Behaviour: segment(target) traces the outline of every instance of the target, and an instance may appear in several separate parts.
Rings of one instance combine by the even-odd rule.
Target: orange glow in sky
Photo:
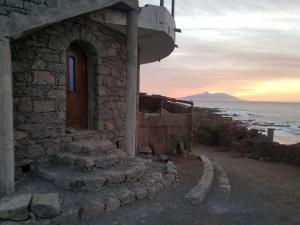
[[[284,101],[299,102],[300,84],[300,79],[298,80],[280,80],[260,82],[250,85],[238,88],[241,89],[233,93],[235,96],[249,100],[272,101]]]
[[[176,43],[179,47],[168,57],[157,63],[148,64],[141,67],[141,91],[149,93],[165,95],[173,97],[182,97],[207,91],[212,92],[223,92],[246,100],[263,101],[271,101],[300,102],[300,32],[299,28],[300,14],[300,2],[293,0],[276,1],[272,0],[253,0],[249,1],[239,0],[188,0],[176,2],[176,21],[177,27],[182,29],[182,34],[177,34]],[[141,0],[140,4],[158,4],[158,0]]]

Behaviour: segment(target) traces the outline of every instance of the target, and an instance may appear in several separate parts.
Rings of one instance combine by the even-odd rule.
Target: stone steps
[[[136,159],[130,159],[123,165],[116,166],[112,168],[106,169],[98,169],[94,171],[87,173],[69,168],[65,166],[55,166],[45,167],[39,166],[37,169],[37,175],[44,179],[52,182],[58,186],[70,191],[74,192],[89,191],[99,191],[103,186],[107,185],[111,185],[120,184],[126,182],[131,182],[139,180],[144,174],[145,170],[145,164],[142,160]]]
[[[71,152],[67,152],[57,153],[53,158],[52,163],[56,165],[63,165],[67,166],[71,168],[75,168],[83,171],[86,172],[92,171],[98,168],[102,168],[102,169],[111,167],[119,164],[120,165],[127,161],[127,154],[119,149],[115,149],[105,154],[89,155],[85,155],[75,154]]]
[[[115,148],[117,147],[110,141],[108,140],[89,140],[85,139],[85,140],[74,141],[66,145],[66,150],[69,152],[77,154],[88,155],[93,155],[101,153],[106,153]]]
[[[67,135],[72,138],[72,140],[78,141],[82,140],[86,139],[84,140],[90,139],[97,138],[98,134],[99,131],[95,130],[74,130],[74,133],[71,133]]]

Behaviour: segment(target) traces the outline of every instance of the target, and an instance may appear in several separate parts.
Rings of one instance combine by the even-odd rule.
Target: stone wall
[[[123,141],[124,135],[126,104],[126,37],[105,27],[101,24],[90,20],[88,16],[82,16],[53,25],[52,25],[20,39],[12,42],[13,74],[14,82],[14,112],[16,136],[16,145],[15,152],[17,162],[25,159],[47,161],[51,155],[61,150],[65,144],[70,141],[70,137],[65,133],[66,84],[66,50],[70,44],[75,42],[85,53],[88,59],[90,107],[93,116],[90,121],[90,127],[98,130],[100,138],[110,139],[114,142]]]
[[[10,16],[12,13],[23,14],[30,14],[30,12],[36,8],[38,9],[39,8],[52,7],[57,5],[57,0],[0,0],[0,15]]]

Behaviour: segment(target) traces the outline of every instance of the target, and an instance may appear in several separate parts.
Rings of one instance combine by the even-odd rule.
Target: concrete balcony
[[[139,19],[138,23],[139,27],[138,32],[138,43],[140,51],[140,63],[143,64],[155,62],[161,60],[166,57],[170,55],[173,51],[175,47],[175,30],[176,26],[175,21],[171,14],[165,7],[152,5],[147,5],[142,7],[139,15]],[[91,18],[96,21],[103,23],[107,26],[122,33],[126,34],[127,18],[126,13],[121,12],[114,9],[105,9],[100,12],[95,13],[91,14]]]
[[[175,30],[176,26],[175,21],[169,12],[165,7],[150,5],[146,5],[148,6],[143,7],[139,16],[139,45],[141,52],[141,63],[144,64],[153,62],[158,61],[170,55],[173,51],[175,47]]]

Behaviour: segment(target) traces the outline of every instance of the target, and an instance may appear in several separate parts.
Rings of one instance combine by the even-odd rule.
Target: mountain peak
[[[189,96],[184,97],[183,99],[191,100],[208,101],[241,101],[243,100],[225,93],[220,92],[218,93],[210,92],[206,91],[206,92],[201,93]]]

